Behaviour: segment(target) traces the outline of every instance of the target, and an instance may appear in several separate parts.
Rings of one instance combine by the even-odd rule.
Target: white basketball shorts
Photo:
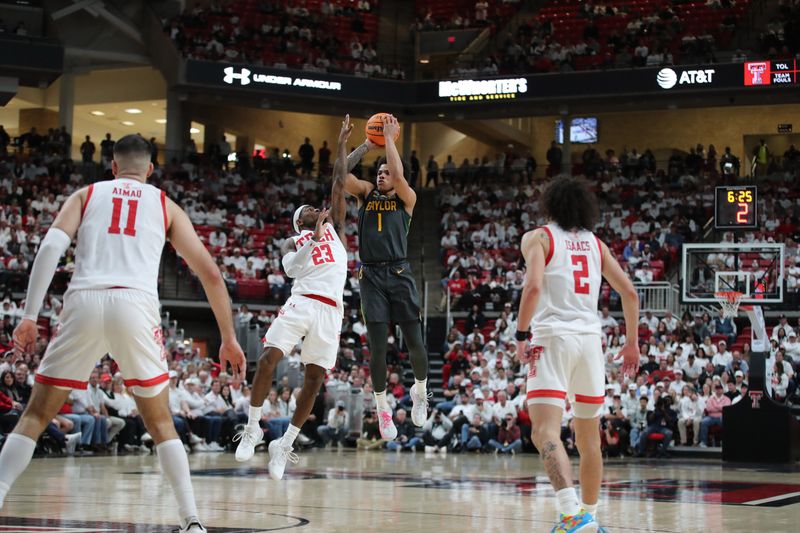
[[[342,307],[324,298],[320,300],[314,296],[292,295],[280,310],[277,317],[269,327],[263,342],[265,348],[274,347],[282,351],[284,355],[290,353],[294,347],[302,341],[301,360],[302,364],[314,364],[330,370],[335,367],[339,348],[343,316]]]
[[[568,395],[576,418],[593,418],[600,415],[603,409],[604,401],[605,367],[601,339],[598,335],[587,334],[535,339],[527,383],[527,396],[528,404],[547,404],[565,408],[565,399]]]
[[[100,359],[108,353],[118,364],[126,386],[136,395],[150,397],[157,395],[167,384],[168,380],[166,355],[164,351],[158,298],[140,290],[120,288],[122,289],[78,290],[66,293],[60,324],[44,355],[35,379],[40,383],[66,389],[86,389],[90,373]]]

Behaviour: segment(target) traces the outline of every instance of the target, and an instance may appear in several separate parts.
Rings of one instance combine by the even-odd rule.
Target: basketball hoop
[[[715,296],[722,308],[724,318],[735,318],[738,314],[740,304],[743,293],[736,291],[724,291],[720,292],[716,292]]]

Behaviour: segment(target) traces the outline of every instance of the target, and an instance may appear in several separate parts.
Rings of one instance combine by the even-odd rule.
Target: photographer
[[[488,444],[495,449],[495,453],[509,453],[513,455],[521,450],[522,446],[521,433],[519,426],[517,426],[515,417],[509,414],[505,416],[504,424],[500,426],[497,440],[491,439]]]
[[[653,434],[663,434],[665,438],[658,444],[658,457],[668,457],[667,450],[673,436],[673,430],[669,429],[674,425],[675,413],[671,408],[672,400],[669,396],[665,396],[660,398],[656,401],[654,412],[647,414],[647,427],[641,436],[639,442],[636,455],[639,457],[643,456],[645,451],[648,437]]]
[[[362,425],[362,435],[357,441],[357,449],[362,450],[368,450],[379,449],[383,447],[387,440],[382,439],[380,434],[377,417],[375,411],[367,411],[364,415]]]
[[[607,446],[604,450],[609,456],[622,454],[622,450],[627,449],[628,432],[630,427],[626,410],[622,406],[620,394],[614,393],[613,398],[612,405],[608,406],[605,413],[601,419],[601,429],[603,430]]]
[[[638,450],[639,442],[643,433],[647,427],[648,405],[648,398],[645,394],[639,397],[639,408],[631,414],[630,421],[631,428],[630,439],[630,445],[631,451]]]
[[[326,447],[330,441],[335,441],[338,447],[343,447],[344,442],[349,432],[349,415],[345,408],[345,403],[339,400],[334,408],[330,409],[328,416],[327,424],[319,427],[317,431],[324,446]]]
[[[426,453],[432,453],[437,451],[443,454],[447,453],[447,446],[450,442],[453,434],[452,431],[453,423],[437,409],[434,409],[430,417],[423,426],[424,433],[423,438]]]
[[[398,431],[398,436],[396,440],[387,442],[387,449],[394,451],[410,450],[415,451],[417,447],[422,441],[416,434],[416,428],[413,424],[407,417],[407,412],[403,409],[398,409],[395,415],[395,425]]]
[[[488,434],[484,425],[480,414],[475,413],[472,418],[469,424],[464,424],[461,429],[461,440],[462,450],[473,451],[479,451],[487,444],[488,438]]]

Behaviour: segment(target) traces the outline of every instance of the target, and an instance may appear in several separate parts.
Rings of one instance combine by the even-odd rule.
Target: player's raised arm
[[[344,179],[344,187],[346,192],[351,195],[356,197],[360,202],[375,188],[372,183],[357,178],[351,172],[361,161],[366,153],[377,146],[367,139],[363,143],[346,156],[346,171]]]
[[[402,162],[394,140],[399,133],[400,127],[396,118],[392,115],[385,114],[382,118],[384,125],[384,134],[387,164],[392,180],[392,185],[397,195],[403,202],[406,208],[410,213],[413,209],[417,200],[416,192],[409,185],[404,175]]]
[[[41,243],[33,263],[26,294],[25,307],[23,318],[15,329],[13,335],[15,350],[18,355],[24,353],[33,353],[38,331],[36,323],[43,299],[51,283],[61,257],[69,247],[79,228],[87,189],[83,188],[69,196]]]
[[[624,357],[622,370],[624,374],[632,376],[637,373],[639,365],[638,329],[639,321],[639,301],[638,294],[628,276],[623,270],[605,243],[601,243],[602,263],[602,274],[621,298],[626,327],[626,342],[616,358]]]
[[[345,232],[346,205],[344,193],[347,175],[347,161],[346,148],[347,142],[353,129],[349,115],[346,115],[338,138],[337,154],[333,169],[333,179],[331,195],[331,222],[345,247],[347,242]]]
[[[169,228],[167,235],[173,246],[200,280],[216,319],[222,339],[219,356],[222,371],[225,371],[229,362],[233,371],[243,375],[246,365],[244,354],[236,339],[229,295],[217,265],[197,235],[186,213],[171,200],[168,201]]]
[[[544,279],[545,258],[550,246],[548,235],[541,229],[526,233],[523,237],[521,247],[522,254],[526,264],[526,275],[519,307],[517,327],[517,356],[522,363],[527,362],[530,325],[536,310],[541,293]]]

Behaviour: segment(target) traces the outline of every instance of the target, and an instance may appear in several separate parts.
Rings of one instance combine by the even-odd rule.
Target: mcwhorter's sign
[[[516,98],[518,94],[526,93],[528,89],[526,78],[510,79],[474,80],[440,81],[438,87],[439,98],[446,98],[453,102],[507,99]]]

